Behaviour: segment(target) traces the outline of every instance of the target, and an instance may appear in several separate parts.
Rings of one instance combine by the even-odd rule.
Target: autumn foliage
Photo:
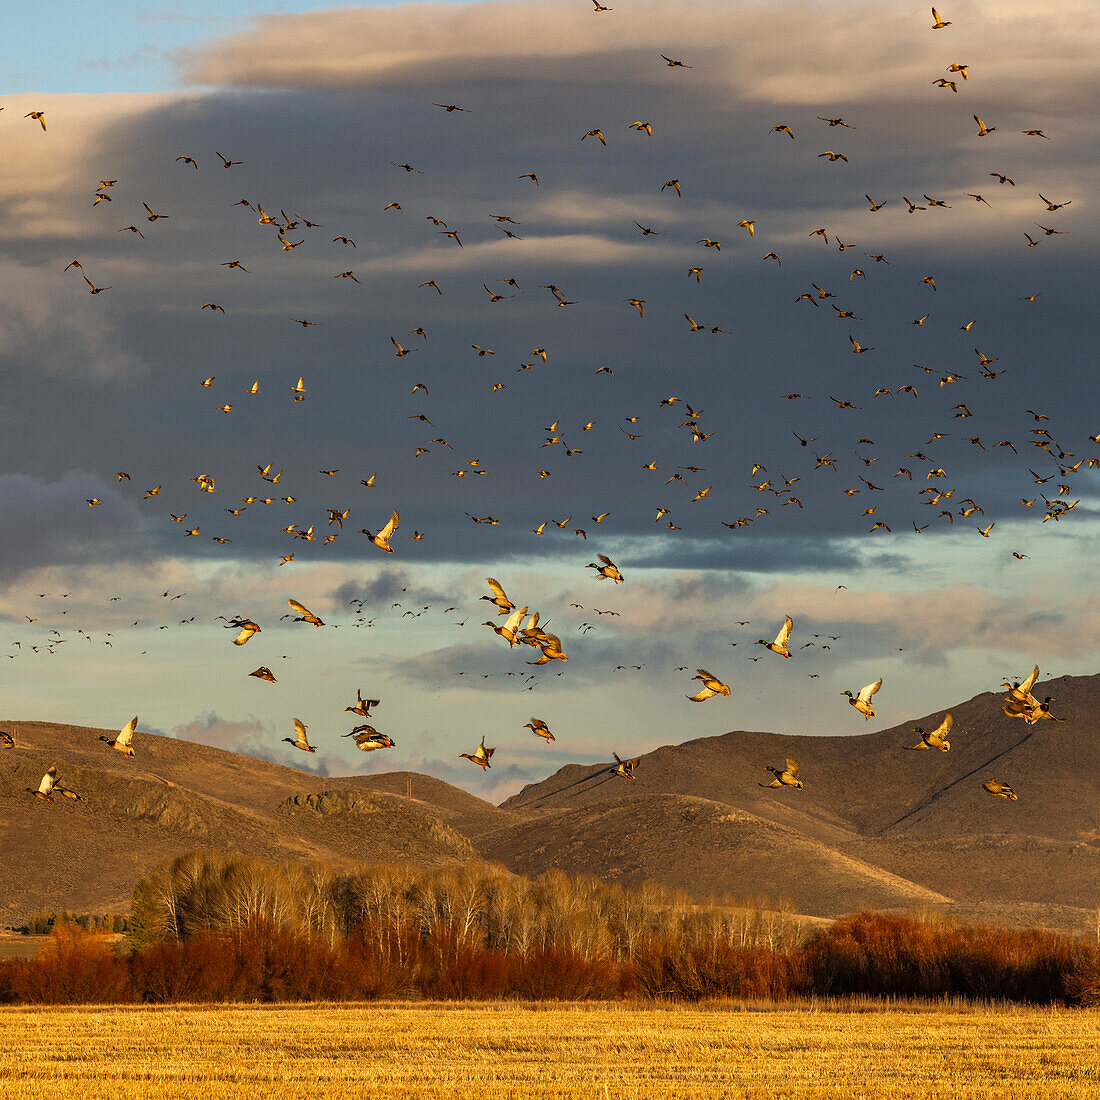
[[[844,996],[956,998],[1073,1005],[1100,1004],[1100,949],[1094,942],[1041,930],[1009,930],[879,913],[855,913],[809,936],[791,915],[758,905],[699,905],[685,895],[648,885],[632,890],[554,872],[532,881],[487,865],[464,864],[426,870],[409,866],[374,867],[339,873],[325,868],[275,868],[256,862],[195,854],[181,858],[135,890],[128,952],[77,924],[58,925],[38,957],[0,961],[0,1002],[36,1004],[358,1001],[382,998],[572,1000],[636,998],[694,1000],[717,997],[769,1001]]]

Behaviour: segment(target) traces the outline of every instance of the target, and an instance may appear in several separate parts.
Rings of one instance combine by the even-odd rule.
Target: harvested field
[[[773,1100],[929,1097],[1074,1100],[1100,1092],[1100,1014],[1086,1011],[922,1005],[888,1007],[855,1002],[845,1005],[809,1005],[794,1009],[724,1003],[690,1006],[519,1004],[122,1008],[1,1009],[0,1092],[9,1100],[48,1096],[86,1100],[190,1100],[194,1097],[372,1095],[421,1100],[443,1097],[543,1100],[589,1097],[625,1100],[767,1096]]]

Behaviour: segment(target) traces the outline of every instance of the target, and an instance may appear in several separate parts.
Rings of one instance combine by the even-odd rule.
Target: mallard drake
[[[293,609],[299,613],[299,616],[292,621],[298,622],[299,621],[309,623],[317,627],[321,627],[325,625],[320,619],[300,602],[293,599],[288,599],[288,603]]]
[[[983,783],[983,788],[994,796],[1002,797],[1008,800],[1017,801],[1017,795],[1009,785],[1005,784],[994,778],[992,778]]]
[[[640,758],[635,758],[624,760],[619,757],[614,751],[613,756],[616,763],[614,774],[632,781],[635,777],[633,773],[640,761]]]
[[[696,695],[685,697],[694,702],[701,702],[718,695],[730,696],[731,688],[706,670],[699,668],[693,679],[701,682],[703,686]]]
[[[110,738],[102,734],[99,739],[127,757],[133,757],[135,753],[131,743],[139,718],[135,716],[123,727],[115,738]]]
[[[368,752],[380,749],[389,748],[395,746],[395,741],[387,735],[378,731],[369,725],[365,724],[356,727],[343,737],[354,737],[357,747],[362,751]]]
[[[765,639],[758,640],[756,644],[764,645],[769,650],[785,658],[791,658],[787,645],[793,628],[793,621],[788,614],[782,627],[773,642],[769,642]]]
[[[395,509],[388,523],[375,535],[364,529],[360,533],[365,534],[374,544],[387,553],[394,552],[388,542],[399,525],[399,514]]]
[[[556,739],[550,730],[544,720],[532,717],[529,722],[525,724],[524,728],[529,728],[534,735],[541,737],[548,743],[552,742]]]
[[[1035,666],[1028,678],[1017,684],[1011,684],[1007,681],[1001,685],[1009,690],[1004,699],[1005,706],[1001,709],[1007,717],[1022,718],[1029,725],[1044,719],[1059,721],[1050,711],[1050,705],[1055,699],[1049,695],[1041,702],[1031,693],[1039,674],[1038,666]]]
[[[484,735],[479,745],[473,754],[464,753],[459,754],[460,758],[465,758],[481,767],[483,771],[491,767],[490,761],[495,749],[493,748],[486,748]]]
[[[1034,724],[1040,720],[1065,721],[1055,717],[1050,710],[1050,704],[1054,701],[1054,697],[1048,696],[1041,702],[1037,702],[1027,713],[1022,716],[1027,724]]]
[[[380,705],[380,700],[374,699],[364,699],[359,689],[357,689],[357,701],[355,705],[346,707],[344,710],[358,714],[364,717],[370,717],[370,707]]]
[[[494,604],[499,610],[499,614],[506,614],[514,609],[515,605],[508,598],[499,582],[492,577],[485,578],[486,583],[494,594],[490,596],[481,596],[480,599],[488,601]]]
[[[590,563],[585,567],[596,569],[598,575],[600,579],[610,579],[616,584],[624,582],[624,578],[617,567],[607,555],[598,553],[597,557],[602,564]]]
[[[508,642],[510,647],[514,647],[517,643],[519,628],[524,616],[528,610],[527,606],[515,610],[503,625],[499,626],[487,620],[483,625],[489,626],[497,634],[502,637]]]
[[[284,738],[283,741],[290,743],[295,747],[303,751],[313,753],[317,750],[309,745],[306,733],[307,727],[298,718],[294,718],[293,721],[296,734],[296,738]]]
[[[882,686],[882,678],[862,688],[858,694],[854,696],[851,691],[845,690],[842,694],[846,695],[851,706],[855,707],[864,717],[866,721],[875,716],[876,713],[871,704],[871,699]]]
[[[935,749],[945,752],[950,751],[950,744],[945,735],[951,730],[953,723],[953,716],[949,711],[940,726],[930,732],[926,732],[920,727],[915,727],[912,732],[921,734],[921,742],[916,745],[906,747],[912,750]]]
[[[761,783],[757,785],[767,788],[777,788],[788,786],[803,790],[803,782],[798,778],[799,772],[799,764],[794,758],[786,758],[786,768],[781,770],[773,766],[766,766],[766,770],[774,775],[773,780],[767,784]]]

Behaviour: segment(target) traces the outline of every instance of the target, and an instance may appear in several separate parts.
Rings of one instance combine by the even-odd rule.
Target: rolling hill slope
[[[329,778],[202,745],[139,733],[136,758],[126,759],[98,741],[99,729],[19,722],[17,748],[0,751],[0,920],[17,920],[36,909],[124,910],[135,880],[165,860],[196,847],[278,861],[440,861],[485,858],[531,876],[553,868],[631,883],[654,880],[704,896],[790,898],[800,912],[828,917],[865,905],[888,908],[934,905],[970,917],[1084,928],[1100,900],[1100,676],[1060,679],[1035,691],[1057,697],[1053,710],[1063,720],[1030,726],[1001,714],[999,695],[983,694],[952,708],[951,752],[906,751],[919,740],[911,727],[938,725],[942,710],[888,730],[842,737],[738,732],[666,745],[642,756],[632,783],[617,777],[608,765],[569,765],[496,807],[433,777],[408,772]],[[25,793],[54,762],[84,801],[41,802]],[[798,758],[804,790],[766,788],[764,765]],[[991,775],[1013,785],[1017,802],[991,797],[980,786]]]

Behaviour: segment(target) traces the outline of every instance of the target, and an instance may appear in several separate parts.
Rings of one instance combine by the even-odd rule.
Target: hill
[[[5,749],[0,757],[0,841],[7,857],[0,863],[0,921],[19,919],[34,910],[125,911],[135,881],[167,859],[197,848],[273,860],[444,862],[478,855],[467,834],[449,824],[513,816],[439,780],[416,776],[415,785],[422,798],[405,798],[405,781],[373,782],[377,777],[327,778],[212,747],[141,732],[135,759],[129,760],[98,741],[101,729],[20,721],[16,749]],[[36,788],[45,770],[58,762],[64,783],[82,795],[80,803],[57,797],[51,806],[29,796],[24,788]]]
[[[703,798],[798,832],[839,854],[886,871],[970,911],[980,903],[1034,903],[1078,909],[1081,920],[1100,903],[1100,728],[1100,675],[1040,682],[1035,694],[1055,696],[1059,722],[1044,721],[1030,727],[1001,713],[1001,695],[986,693],[949,709],[955,718],[950,752],[906,750],[920,740],[913,727],[935,728],[946,712],[938,711],[884,731],[840,737],[796,736],[744,731],[664,746],[642,756],[629,785],[609,765],[568,766],[503,803],[505,809],[545,815],[591,811],[628,786],[632,797],[670,795]],[[804,790],[762,788],[766,763],[781,764],[787,756],[799,760]],[[740,879],[744,893],[775,892],[775,867],[760,866]],[[723,881],[723,870],[707,849],[695,851],[692,878]],[[811,873],[810,895],[833,896],[832,868],[827,861]],[[990,796],[980,785],[991,775],[1011,784],[1019,797],[1016,803]],[[530,858],[524,843],[510,849],[506,841],[494,845],[494,855],[504,863]],[[611,852],[629,839],[608,834],[594,843]],[[689,838],[679,829],[667,839],[670,849]],[[806,894],[805,883],[787,893]]]
[[[661,747],[641,756],[633,782],[622,780],[609,765],[568,765],[496,807],[432,776],[404,772],[329,778],[210,747],[143,733],[133,761],[99,743],[100,729],[19,722],[17,748],[0,751],[1,919],[18,920],[37,908],[124,911],[135,880],[163,861],[196,847],[280,861],[412,861],[425,863],[486,858],[529,876],[554,868],[633,883],[651,879],[704,896],[789,898],[801,913],[830,917],[864,905],[882,908],[938,907],[969,918],[1087,928],[1100,899],[1100,675],[1040,683],[1036,694],[1055,696],[1058,718],[1030,727],[1001,713],[1000,695],[986,693],[955,706],[950,752],[906,751],[919,740],[912,727],[939,725],[942,710],[883,731],[836,738],[740,731]],[[25,793],[54,761],[83,800],[42,803]],[[766,788],[764,765],[797,758],[804,789]],[[1011,784],[1020,797],[1015,803],[989,796],[980,784],[991,775]]]

